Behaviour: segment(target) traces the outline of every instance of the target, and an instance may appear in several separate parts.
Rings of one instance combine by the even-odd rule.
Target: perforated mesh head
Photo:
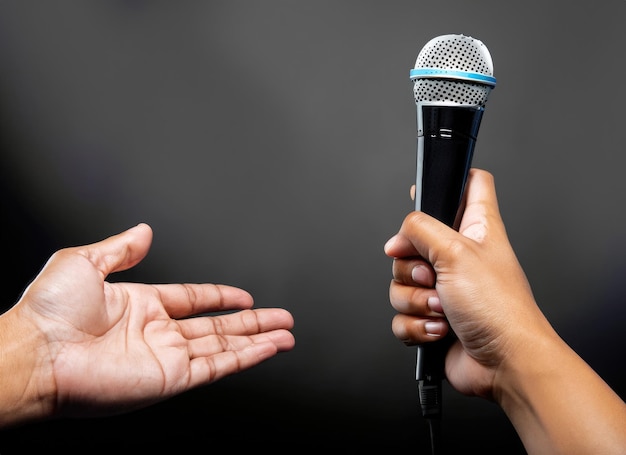
[[[475,73],[487,76],[493,76],[493,65],[490,53],[484,44],[480,41],[468,36],[456,34],[438,36],[428,42],[419,53],[415,65],[415,69],[451,70],[460,72]],[[440,75],[434,70],[432,75],[414,79],[414,86],[413,91],[416,102],[444,102],[454,104],[462,104],[484,106],[493,85],[477,82],[472,82],[451,76],[443,71]]]

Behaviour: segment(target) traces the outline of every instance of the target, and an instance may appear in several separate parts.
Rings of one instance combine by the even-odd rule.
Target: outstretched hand
[[[291,350],[295,342],[292,334],[293,318],[287,310],[276,308],[252,309],[253,299],[248,292],[231,286],[216,284],[147,284],[106,282],[107,275],[132,268],[146,256],[152,241],[152,230],[147,224],[140,224],[122,233],[90,245],[63,249],[54,254],[15,306],[0,318],[0,324],[7,328],[2,345],[12,339],[10,348],[0,348],[0,355],[19,366],[8,390],[15,390],[20,394],[11,418],[11,406],[0,412],[0,425],[37,417],[60,415],[70,416],[111,414],[139,408],[254,366],[282,351]],[[19,343],[25,343],[21,359]],[[205,313],[226,312],[212,316]]]

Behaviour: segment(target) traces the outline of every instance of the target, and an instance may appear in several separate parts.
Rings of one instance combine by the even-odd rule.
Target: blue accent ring
[[[410,70],[410,80],[429,78],[457,79],[480,83],[495,87],[497,78],[480,73],[434,68],[415,68]]]

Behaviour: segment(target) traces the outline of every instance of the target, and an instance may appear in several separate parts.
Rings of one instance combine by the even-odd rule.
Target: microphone
[[[425,212],[457,230],[460,224],[465,186],[472,160],[478,132],[489,93],[496,84],[491,55],[486,47],[480,40],[460,34],[449,34],[433,38],[419,51],[414,68],[410,70],[417,115],[417,153],[415,199],[415,210]],[[439,418],[441,414],[441,383],[445,376],[444,368],[445,356],[453,337],[449,336],[442,340],[417,346],[417,359],[416,374],[423,417]]]

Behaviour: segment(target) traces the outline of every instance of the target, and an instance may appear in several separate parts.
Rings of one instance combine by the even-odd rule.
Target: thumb
[[[153,232],[150,226],[144,223],[141,223],[123,232],[92,244],[76,247],[76,253],[84,256],[105,276],[115,272],[130,269],[144,259],[150,248],[153,236]]]
[[[466,237],[479,242],[482,241],[489,231],[496,229],[501,224],[501,220],[496,193],[494,178],[492,174],[487,171],[473,168],[470,172],[467,183],[465,203],[462,220],[458,231]]]

